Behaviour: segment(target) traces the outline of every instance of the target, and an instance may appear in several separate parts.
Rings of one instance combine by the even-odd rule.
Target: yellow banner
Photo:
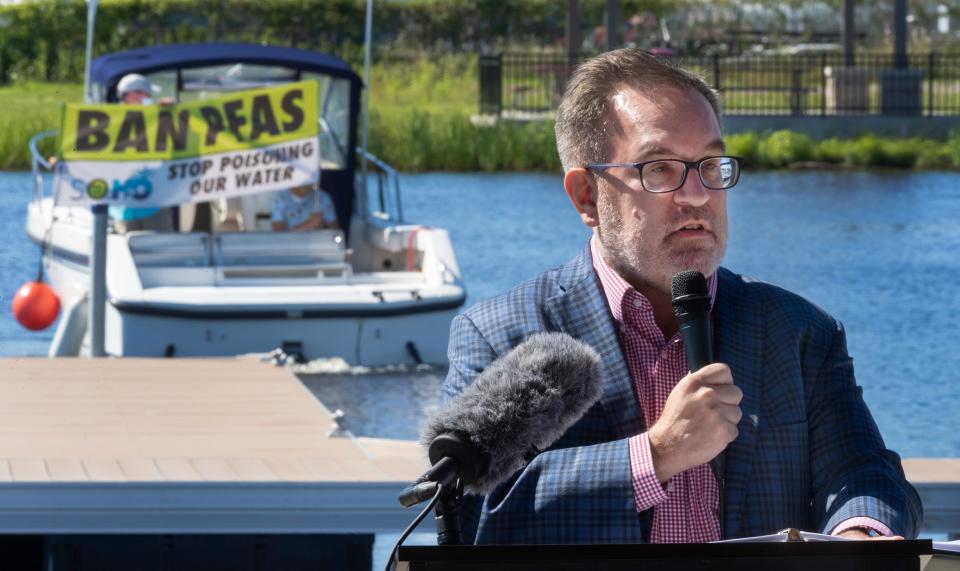
[[[182,159],[210,154],[264,147],[318,135],[317,82],[303,81],[280,86],[229,93],[219,97],[174,105],[66,104],[62,116],[58,154],[61,160],[130,161]]]

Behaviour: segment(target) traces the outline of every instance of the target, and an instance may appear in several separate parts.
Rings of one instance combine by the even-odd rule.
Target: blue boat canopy
[[[335,56],[285,47],[242,43],[208,43],[204,44],[177,44],[153,46],[105,55],[94,60],[91,65],[91,81],[100,84],[108,91],[112,91],[123,76],[130,73],[148,74],[164,70],[185,69],[235,63],[281,66],[296,70],[316,72],[347,79],[359,86],[361,79],[346,62]]]

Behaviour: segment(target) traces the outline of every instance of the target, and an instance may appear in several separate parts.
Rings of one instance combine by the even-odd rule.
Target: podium
[[[399,547],[397,571],[489,571],[572,571],[577,570],[600,571],[672,571],[692,569],[700,571],[728,570],[745,571],[810,571],[921,571],[921,555],[932,554],[932,542],[928,540],[906,540],[902,541],[852,541],[818,542],[605,545],[493,545],[471,546],[419,546]]]

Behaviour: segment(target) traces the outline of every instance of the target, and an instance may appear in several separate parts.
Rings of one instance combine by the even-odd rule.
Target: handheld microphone
[[[672,279],[671,287],[673,308],[678,321],[679,329],[684,345],[688,366],[691,372],[696,371],[714,362],[712,325],[710,317],[711,303],[707,281],[701,272],[694,270],[686,270],[677,273]],[[724,488],[725,456],[723,451],[709,462],[718,485],[719,497],[719,517],[722,536],[724,517]]]
[[[707,282],[702,273],[694,270],[686,270],[678,273],[671,279],[672,303],[685,349],[688,365],[691,372],[696,371],[713,362],[712,329],[710,317],[711,303]]]
[[[592,348],[564,333],[539,333],[531,336],[504,356],[496,360],[479,375],[473,384],[451,400],[429,420],[421,439],[428,448],[432,467],[400,494],[399,502],[407,507],[433,497],[439,483],[446,487],[458,478],[469,492],[485,495],[520,469],[534,456],[557,441],[600,397],[599,355]]]

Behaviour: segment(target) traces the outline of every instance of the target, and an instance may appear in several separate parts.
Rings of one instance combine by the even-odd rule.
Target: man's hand
[[[850,539],[863,540],[902,540],[905,538],[901,536],[885,536],[881,535],[875,536],[871,536],[868,532],[861,528],[852,528],[841,532],[836,536]]]
[[[292,228],[293,231],[299,231],[312,230],[317,229],[322,227],[322,219],[320,215],[316,213],[310,215],[308,219],[302,223],[297,225]]]
[[[737,424],[743,415],[739,407],[743,392],[733,384],[731,371],[726,364],[714,363],[688,375],[679,381],[669,396],[659,419],[648,431],[655,472],[659,481],[664,484],[673,475],[708,462],[718,455],[738,434]]]

